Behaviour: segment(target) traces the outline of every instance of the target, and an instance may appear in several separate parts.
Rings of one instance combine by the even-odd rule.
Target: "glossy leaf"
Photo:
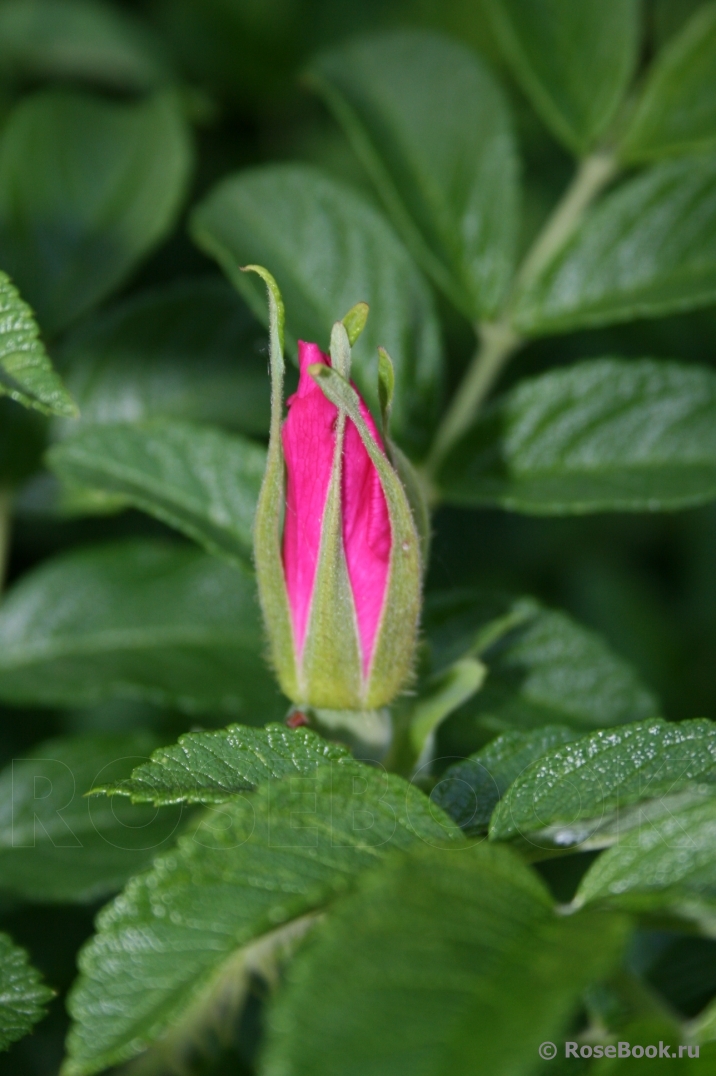
[[[668,161],[626,182],[588,214],[570,242],[558,252],[537,277],[516,297],[512,320],[516,328],[528,334],[553,333],[694,309],[716,301],[716,155]]]
[[[266,463],[264,447],[214,428],[167,420],[156,420],[150,423],[90,426],[51,449],[47,457],[50,467],[64,482],[116,496],[186,533],[213,553],[250,570],[252,562],[252,528],[257,499]]]
[[[45,91],[23,99],[10,116],[0,138],[0,260],[36,312],[43,331],[53,334],[76,320],[121,285],[140,260],[162,240],[176,220],[189,177],[191,149],[186,126],[174,96],[168,93],[138,104],[121,104],[63,91]]]
[[[182,812],[173,808],[134,807],[125,800],[88,800],[84,795],[97,781],[121,781],[156,747],[156,740],[144,732],[112,737],[90,736],[48,741],[34,748],[26,757],[15,758],[0,774],[0,889],[25,899],[41,902],[91,902],[119,890],[130,876],[147,867],[159,851],[168,847],[174,839]]]
[[[656,719],[597,732],[575,742],[556,747],[521,773],[510,787],[496,809],[490,825],[490,838],[504,840],[519,835],[537,835],[542,840],[562,847],[590,840],[595,844],[601,843],[600,830],[607,823],[610,833],[603,843],[612,843],[618,824],[617,813],[643,801],[659,800],[683,791],[695,783],[716,780],[716,724],[702,718],[673,724]]]
[[[200,247],[216,258],[263,322],[267,319],[264,285],[251,274],[239,272],[242,265],[265,265],[275,277],[285,302],[287,334],[292,347],[298,338],[316,342],[327,351],[331,326],[360,300],[370,305],[368,322],[353,351],[352,376],[375,414],[379,414],[377,385],[378,345],[387,348],[395,364],[396,389],[393,407],[393,428],[399,441],[418,450],[426,448],[429,428],[439,411],[442,362],[439,331],[429,290],[403,247],[383,218],[361,196],[311,167],[300,165],[273,165],[243,172],[222,182],[194,212],[191,231]]]
[[[577,154],[583,154],[606,132],[623,99],[634,71],[638,57],[640,32],[640,6],[637,0],[579,0],[578,4],[565,0],[489,0],[489,7],[498,40],[516,78],[543,120],[563,143]]]
[[[423,270],[471,320],[494,314],[511,280],[518,228],[518,167],[508,108],[500,87],[475,54],[460,44],[434,34],[413,30],[357,38],[316,58],[307,75],[340,122],[376,186],[395,225]]]
[[[494,735],[513,729],[527,730],[555,723],[586,730],[648,718],[658,712],[658,703],[627,663],[616,655],[597,634],[583,627],[565,613],[544,608],[531,598],[514,599],[468,590],[432,594],[426,603],[425,626],[435,667],[439,668],[467,653],[479,653],[489,672],[482,690],[460,711],[463,718],[474,722],[481,731]]]
[[[5,1050],[13,1042],[21,1038],[29,1032],[34,1024],[44,1016],[44,1006],[52,1000],[53,992],[43,984],[39,972],[29,964],[26,952],[13,944],[7,934],[0,933],[0,1050]]]
[[[219,731],[187,733],[180,737],[177,744],[155,750],[150,761],[134,769],[130,777],[110,785],[105,784],[98,791],[129,796],[134,803],[150,802],[159,805],[183,802],[198,803],[223,803],[244,792],[256,790],[260,785],[285,777],[313,776],[318,766],[338,762],[352,762],[352,757],[345,747],[327,741],[309,729],[288,729],[283,725],[270,725],[264,730],[235,725]]]
[[[31,310],[23,300],[7,275],[0,271],[0,395],[8,395],[16,401],[47,414],[56,414],[75,417],[78,409],[52,365],[39,336],[39,330]]]
[[[143,26],[123,10],[99,0],[6,0],[0,7],[0,71],[22,79],[57,78],[84,80],[114,89],[145,91],[167,80],[169,72],[160,51]]]
[[[448,768],[431,792],[431,800],[436,803],[469,835],[486,832],[494,809],[501,798],[514,781],[536,760],[540,759],[554,747],[579,738],[579,732],[564,726],[548,725],[527,733],[515,731],[503,734],[467,759],[457,762]]]
[[[694,919],[711,935],[716,934],[716,862],[713,851],[716,832],[716,798],[711,792],[679,808],[664,811],[661,818],[634,828],[622,836],[618,843],[599,857],[584,877],[575,898],[576,905],[604,902],[636,911],[678,915]]]
[[[651,160],[661,157],[706,151],[716,149],[716,4],[709,3],[700,8],[681,31],[657,57],[648,75],[646,84],[621,143],[620,154],[627,162]]]
[[[462,851],[435,849],[394,860],[362,879],[358,891],[343,900],[289,967],[287,988],[278,996],[269,1018],[269,1036],[262,1070],[268,1076],[347,1076],[370,1072],[372,1076],[430,1076],[437,1073],[525,1074],[532,1070],[540,1043],[558,1039],[585,986],[607,974],[617,959],[624,939],[624,923],[611,915],[555,917],[549,897],[536,877],[522,862],[484,845]]]
[[[467,505],[496,505],[514,511],[540,515],[559,515],[606,511],[650,511],[682,508],[716,499],[716,375],[709,369],[649,360],[596,359],[526,379],[489,407],[448,457],[438,477],[446,500]]]
[[[0,700],[27,705],[88,706],[109,698],[142,699],[188,712],[234,716],[259,725],[282,716],[286,709],[263,658],[263,641],[253,584],[246,574],[191,548],[146,541],[133,541],[74,551],[49,561],[27,574],[7,594],[0,610]]]
[[[142,292],[81,324],[61,344],[57,362],[80,409],[82,423],[134,422],[161,417],[213,422],[251,434],[266,434],[269,422],[269,383],[266,366],[265,334],[231,286],[223,280],[207,277],[174,282]],[[63,424],[59,432],[64,435],[75,430],[77,425]]]
[[[85,1076],[130,1058],[163,1037],[166,1053],[172,1051],[171,1037],[189,1036],[211,1019],[215,1008],[241,999],[249,972],[260,965],[260,944],[270,945],[273,932],[304,932],[318,912],[391,851],[460,840],[459,832],[417,789],[396,777],[353,762],[349,773],[336,765],[323,767],[312,777],[290,778],[262,785],[258,792],[204,814],[193,832],[180,839],[177,851],[158,859],[152,871],[131,881],[123,894],[99,915],[97,935],[80,954],[81,976],[69,1001],[74,1023],[64,1076]]]

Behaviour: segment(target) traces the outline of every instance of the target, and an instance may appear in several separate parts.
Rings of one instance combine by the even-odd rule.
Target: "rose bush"
[[[451,1072],[511,1076],[567,1071],[619,1076],[654,1059],[674,1073],[712,1071],[716,1038],[716,742],[714,536],[716,489],[716,5],[698,0],[393,0],[388,4],[325,0],[1,0],[0,5],[0,834],[0,1074],[90,1076],[94,1073],[427,1076]]]

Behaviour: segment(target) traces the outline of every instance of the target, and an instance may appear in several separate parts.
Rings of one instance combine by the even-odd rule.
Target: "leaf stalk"
[[[602,151],[589,155],[581,161],[572,181],[539,233],[517,272],[511,294],[501,318],[494,322],[484,322],[475,326],[479,342],[476,352],[438,428],[425,467],[426,478],[432,479],[452,447],[472,424],[480,408],[508,361],[525,342],[511,326],[510,318],[515,296],[532,282],[573,234],[586,210],[617,173],[620,166],[613,155]],[[433,490],[433,502],[437,499]]]

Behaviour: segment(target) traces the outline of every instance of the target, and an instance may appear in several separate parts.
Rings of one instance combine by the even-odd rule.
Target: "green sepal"
[[[394,712],[394,736],[390,751],[384,761],[390,770],[409,777],[415,773],[416,767],[430,760],[425,757],[431,750],[435,732],[443,721],[481,689],[488,671],[486,666],[476,658],[468,656],[458,660],[445,670],[429,679],[420,689],[416,698],[403,700]]]
[[[413,515],[420,542],[421,559],[424,571],[428,563],[431,532],[429,507],[423,483],[418,473],[402,450],[390,438],[390,419],[395,382],[394,367],[388,352],[383,348],[379,348],[378,377],[378,393],[381,412],[381,429],[387,454],[399,476],[405,490]]]
[[[412,710],[409,729],[410,742],[417,759],[423,750],[430,736],[448,716],[481,689],[487,674],[487,667],[477,659],[469,657],[459,660],[428,683],[424,693],[416,702]]]
[[[360,647],[355,608],[344,549],[342,521],[342,478],[346,415],[339,411],[331,476],[324,511],[318,562],[311,600],[311,606],[299,671],[299,685],[303,701],[307,706],[337,710],[356,710],[362,707],[362,676]],[[351,347],[348,332],[342,321],[334,324],[331,335],[330,353],[333,367],[345,378],[350,377]]]
[[[331,334],[330,347],[331,365],[344,379],[349,379],[351,367],[351,346],[350,335],[343,322],[334,323]]]
[[[342,323],[346,330],[350,346],[353,347],[363,331],[367,322],[369,311],[369,305],[364,302],[359,302],[351,308],[343,318]]]
[[[323,516],[320,548],[308,622],[299,672],[300,701],[315,708],[327,708],[333,710],[356,710],[362,708],[362,683],[360,651],[355,610],[343,544],[341,498],[342,463],[346,415],[341,413],[338,418],[332,472]]]
[[[409,504],[413,514],[413,518],[420,542],[420,554],[423,571],[427,570],[431,537],[431,520],[423,482],[419,474],[409,459],[395,443],[388,439],[386,446],[391,461],[401,481]]]
[[[381,415],[381,422],[383,437],[387,441],[389,437],[389,427],[395,383],[394,367],[390,356],[384,348],[380,347],[378,351],[379,358],[378,363],[378,392]]]
[[[335,370],[325,365],[315,364],[307,370],[330,401],[354,423],[369,456],[377,470],[388,508],[392,536],[388,580],[385,600],[361,708],[377,709],[390,703],[410,679],[417,637],[421,603],[421,568],[420,541],[406,493],[396,472],[373,438],[361,413],[358,396],[349,383]]]
[[[271,424],[266,468],[254,519],[254,558],[260,603],[269,639],[270,657],[283,691],[291,700],[300,701],[292,623],[282,560],[282,530],[285,499],[285,472],[281,436],[285,364],[283,355],[284,337],[284,306],[278,286],[272,275],[261,266],[249,265],[242,270],[257,273],[266,283],[268,292],[271,388]]]

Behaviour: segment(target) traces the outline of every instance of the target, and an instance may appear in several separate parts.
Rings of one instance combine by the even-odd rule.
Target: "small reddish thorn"
[[[300,711],[294,711],[286,718],[285,723],[289,728],[294,729],[304,726],[307,726],[309,723],[308,719],[304,713]]]

